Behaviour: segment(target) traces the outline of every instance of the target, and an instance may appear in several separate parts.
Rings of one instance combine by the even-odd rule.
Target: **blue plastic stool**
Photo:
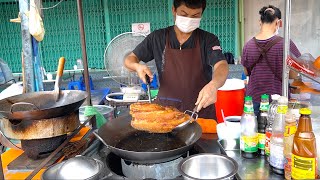
[[[83,87],[82,82],[80,81],[72,81],[68,83],[68,89],[71,90],[84,90]]]
[[[93,82],[91,76],[89,76],[89,80],[90,90],[94,90],[94,87]],[[82,89],[85,90],[86,90],[86,89],[85,85],[84,80],[82,75],[79,80],[82,84]]]

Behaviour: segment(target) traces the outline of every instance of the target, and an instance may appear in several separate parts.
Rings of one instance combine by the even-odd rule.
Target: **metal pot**
[[[216,180],[229,179],[233,179],[238,170],[238,165],[236,161],[229,157],[224,155],[208,153],[200,153],[202,154],[198,154],[191,156],[190,156],[181,161],[178,166],[179,173],[183,176],[184,179],[191,180],[213,179]]]
[[[64,135],[76,129],[80,125],[78,111],[76,111],[69,114],[59,117],[47,119],[33,120],[12,120],[4,118],[0,118],[0,129],[6,137],[13,139],[25,140],[38,139],[49,138]]]
[[[54,165],[45,170],[41,178],[43,180],[47,180],[58,179],[62,180],[66,179],[75,179],[82,180],[80,179],[93,180],[98,180],[101,173],[104,167],[104,165],[102,161],[90,157],[82,156],[77,156],[75,157],[67,160],[60,163]]]

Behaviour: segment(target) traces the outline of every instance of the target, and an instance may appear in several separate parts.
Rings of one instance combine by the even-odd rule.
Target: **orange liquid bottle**
[[[292,179],[315,179],[317,176],[317,156],[316,141],[315,136],[313,132],[310,114],[311,114],[311,110],[307,108],[301,108],[300,111],[301,117],[300,115],[298,127],[293,140],[292,159],[292,169],[291,175]]]

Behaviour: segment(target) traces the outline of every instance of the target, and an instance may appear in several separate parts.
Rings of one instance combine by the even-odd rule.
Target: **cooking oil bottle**
[[[276,114],[274,122],[272,128],[272,135],[270,141],[270,158],[269,163],[272,170],[274,172],[278,174],[284,174],[284,164],[285,160],[284,155],[284,144],[283,146],[284,136],[285,116],[288,110],[288,98],[281,96],[278,100],[277,114]]]
[[[293,139],[292,160],[292,171],[291,175],[292,179],[316,179],[317,175],[317,156],[316,141],[315,136],[312,129],[311,117],[310,116],[312,111],[308,108],[303,108],[299,110],[301,115],[300,115],[298,127]]]
[[[286,160],[285,161],[284,167],[285,179],[290,180],[291,178],[291,160],[293,143],[293,139],[297,128],[296,123],[295,115],[292,114],[290,110],[289,110],[286,115],[285,118],[285,122],[284,141],[284,155]]]
[[[242,115],[240,123],[241,125],[241,132],[240,143],[241,155],[246,158],[254,158],[257,156],[258,148],[258,140],[257,125],[257,121],[254,112],[252,98],[251,96],[246,96],[245,98],[244,111],[243,115]]]
[[[263,157],[265,154],[265,144],[266,136],[265,132],[267,123],[267,119],[269,106],[269,95],[265,94],[263,94],[262,96],[261,94],[260,112],[259,116],[258,117],[258,154],[262,155]]]

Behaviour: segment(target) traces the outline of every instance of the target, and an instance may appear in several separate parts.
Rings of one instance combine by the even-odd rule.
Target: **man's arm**
[[[218,61],[220,62],[216,63],[213,69],[213,73],[211,82],[217,87],[217,89],[223,86],[228,76],[229,70],[228,64],[227,61],[223,60],[224,61]]]
[[[145,83],[146,83],[146,79],[145,77],[146,73],[150,78],[150,81],[152,81],[153,77],[153,75],[151,71],[147,65],[141,64],[139,63],[140,61],[136,55],[132,52],[126,58],[124,62],[124,66],[131,71],[133,71],[137,72],[139,78]]]
[[[126,57],[126,58],[124,62],[125,67],[131,71],[136,71],[137,67],[137,63],[138,65],[140,61],[139,60],[136,55],[132,52]]]
[[[215,103],[217,98],[217,90],[222,86],[223,86],[227,78],[229,71],[228,65],[226,60],[223,60],[216,63],[213,68],[212,79],[208,84],[204,86],[204,87],[200,92],[198,96],[197,102],[194,104],[198,106],[197,108],[197,112],[198,112],[203,108],[205,108],[210,105]]]

